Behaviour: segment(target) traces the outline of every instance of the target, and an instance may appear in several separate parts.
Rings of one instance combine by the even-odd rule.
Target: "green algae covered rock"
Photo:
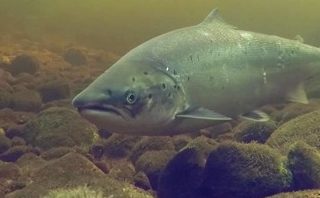
[[[196,148],[185,148],[176,155],[169,162],[166,166],[161,175],[159,182],[157,194],[159,198],[188,198],[201,197],[198,191],[203,181],[203,173],[205,165],[205,158],[203,154]]]
[[[272,133],[276,130],[277,126],[275,122],[273,121],[264,122],[260,122],[244,121],[235,128],[235,132],[234,137],[237,141],[245,143],[256,142],[261,143],[265,143]]]
[[[319,198],[320,196],[320,190],[307,190],[305,191],[300,191],[294,192],[282,193],[267,197],[268,198]]]
[[[65,189],[69,191],[68,195],[76,194],[77,192],[81,193],[85,193],[103,195],[102,197],[133,198],[151,198],[152,196],[148,193],[137,189],[133,186],[127,183],[118,181],[111,178],[103,172],[92,162],[81,154],[75,153],[70,153],[60,158],[50,161],[45,165],[38,169],[32,176],[32,182],[24,188],[11,193],[6,196],[8,198],[24,198],[49,196],[54,197],[53,195],[61,195],[61,192],[66,192]],[[90,189],[83,189],[84,186],[90,186]]]
[[[104,198],[103,196],[103,192],[100,190],[93,190],[86,186],[79,186],[79,187],[67,189],[63,189],[63,188],[50,191],[48,195],[44,196],[44,198]]]
[[[43,111],[35,118],[28,122],[23,130],[22,136],[28,143],[46,150],[54,147],[63,146],[71,147],[76,146],[80,146],[86,149],[94,142],[97,137],[96,133],[97,129],[92,124],[80,117],[78,113],[72,110],[65,108],[60,108],[54,107]]]
[[[268,140],[267,143],[271,147],[279,149],[283,154],[287,154],[289,149],[291,145],[298,141],[303,141],[308,144],[317,148],[320,148],[320,124],[319,126],[320,120],[320,110],[317,110],[298,117],[289,121],[282,125],[276,130],[273,133]]]
[[[243,197],[247,198],[254,197],[254,198],[268,196],[282,191],[290,187],[292,179],[290,171],[286,167],[286,161],[277,150],[271,148],[265,145],[257,144],[223,143],[210,153],[205,169],[204,176],[205,176],[203,184],[206,189],[210,192],[210,197],[236,197],[240,198]]]
[[[288,156],[288,162],[289,168],[293,175],[293,189],[298,190],[311,189],[316,188],[320,188],[320,153],[317,149],[306,144],[302,142],[297,142],[290,150]]]

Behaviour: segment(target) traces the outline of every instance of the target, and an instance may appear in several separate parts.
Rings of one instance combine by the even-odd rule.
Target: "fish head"
[[[105,129],[117,133],[137,135],[163,135],[170,132],[170,127],[175,119],[175,115],[183,109],[184,103],[184,98],[182,90],[177,84],[174,78],[162,71],[151,65],[142,61],[119,61],[100,76],[73,99],[73,104],[79,111],[82,116],[92,122],[99,128]]]

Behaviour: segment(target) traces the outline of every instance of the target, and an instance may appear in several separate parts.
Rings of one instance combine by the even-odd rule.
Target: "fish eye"
[[[134,104],[136,102],[137,98],[136,94],[132,91],[128,91],[126,94],[126,100],[128,104]]]

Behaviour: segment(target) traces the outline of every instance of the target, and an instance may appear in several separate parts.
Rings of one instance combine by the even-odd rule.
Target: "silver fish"
[[[320,49],[304,44],[297,40],[293,40],[241,30],[225,23],[219,15],[218,10],[214,9],[204,21],[197,25],[180,29],[161,35],[150,40],[130,51],[77,96],[73,99],[73,105],[79,110],[80,114],[101,128],[114,132],[137,135],[168,135],[191,132],[240,117],[255,121],[266,121],[269,117],[264,113],[255,109],[265,104],[287,101],[309,103],[302,84],[306,80],[312,78],[319,73]]]

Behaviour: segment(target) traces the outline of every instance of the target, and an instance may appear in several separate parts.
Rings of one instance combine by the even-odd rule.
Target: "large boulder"
[[[277,150],[271,148],[265,145],[257,144],[253,143],[249,144],[231,143],[225,143],[220,145],[210,153],[205,169],[203,186],[209,193],[211,197],[227,197],[250,198],[257,198],[266,196],[281,192],[289,188],[292,180],[290,171],[286,167],[286,161]]]
[[[76,146],[81,146],[87,150],[97,137],[96,131],[97,131],[96,127],[87,121],[82,118],[78,113],[72,110],[65,108],[56,108],[52,107],[39,113],[37,117],[29,121],[25,126],[22,136],[28,143],[46,150],[54,147],[63,146],[71,147]]]
[[[205,165],[205,157],[200,151],[195,148],[185,148],[176,155],[169,162],[166,166],[161,175],[159,180],[158,189],[157,193],[159,198],[188,198],[201,197],[201,193],[200,187],[203,181],[203,173]]]
[[[288,155],[288,166],[291,171],[293,175],[293,184],[292,186],[294,190],[300,190],[320,188],[320,155],[319,151],[315,148],[310,146],[303,142],[299,142],[294,145],[291,148]]]
[[[10,198],[46,197],[52,197],[53,191],[64,191],[65,194],[68,191],[74,191],[71,189],[81,188],[85,186],[91,186],[91,191],[101,192],[103,196],[101,197],[114,197],[125,198],[129,197],[138,198],[149,198],[153,197],[149,193],[141,191],[126,183],[119,182],[107,176],[88,159],[80,154],[74,153],[70,153],[60,158],[51,161],[37,170],[32,176],[33,182],[22,189],[9,194],[5,197]],[[71,195],[68,192],[67,195]]]
[[[293,119],[280,126],[277,130],[275,130],[266,143],[271,147],[279,149],[283,154],[287,154],[288,151],[291,145],[298,141],[303,141],[308,144],[317,148],[320,148],[320,124],[319,126],[320,120],[320,109],[303,115]]]

